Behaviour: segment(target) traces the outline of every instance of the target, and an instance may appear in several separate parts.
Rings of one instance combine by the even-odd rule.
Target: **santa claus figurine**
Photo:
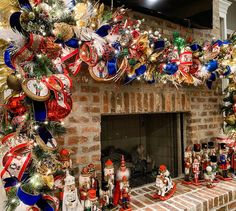
[[[191,174],[192,158],[192,148],[189,146],[187,146],[185,151],[184,158],[185,175],[185,180],[182,182],[185,184],[191,184],[191,180],[190,179]]]
[[[194,177],[192,184],[193,182],[193,184],[198,186],[199,185],[200,185],[199,179],[200,169],[199,171],[200,164],[197,158],[195,158],[192,166],[192,169]]]
[[[212,167],[211,166],[207,166],[206,168],[206,172],[204,174],[204,178],[207,184],[208,189],[209,188],[211,188],[215,187],[213,184],[214,178],[215,178],[214,174],[212,170]]]
[[[90,184],[90,178],[89,169],[86,167],[84,167],[81,172],[80,176],[79,177],[79,190],[81,203],[85,209],[85,204],[88,198],[88,190],[89,190],[91,185]]]
[[[113,163],[110,159],[106,161],[104,171],[104,181],[106,181],[108,185],[109,202],[109,207],[111,208],[113,205],[113,198],[114,182],[114,168]]]
[[[75,186],[75,177],[71,176],[69,173],[69,171],[67,171],[66,174],[64,189],[63,200],[63,206],[62,211],[83,211],[84,209],[80,202],[78,198],[77,192],[77,188]]]
[[[220,149],[219,153],[220,151],[219,164],[219,168],[221,175],[217,176],[219,177],[219,179],[225,180],[229,180],[233,179],[229,177],[228,174],[228,169],[230,168],[230,164],[228,158],[228,151],[225,143],[220,143]]]
[[[85,204],[85,209],[83,210],[88,211],[100,211],[101,209],[99,207],[98,198],[96,196],[96,190],[94,189],[90,189],[88,192],[88,199]]]
[[[131,209],[129,204],[130,200],[130,188],[128,178],[125,176],[123,176],[121,181],[120,184],[120,190],[121,194],[120,197],[122,209],[121,207],[120,211],[125,211],[123,210],[130,211]]]
[[[96,195],[99,199],[99,192],[100,190],[99,185],[99,181],[96,174],[96,170],[94,164],[89,164],[88,166],[91,182],[91,188],[95,189],[96,191]]]
[[[113,203],[116,207],[118,205],[120,198],[121,194],[120,189],[120,183],[125,175],[126,179],[127,177],[127,181],[129,179],[130,175],[130,171],[126,166],[125,160],[123,155],[122,154],[121,160],[121,164],[118,170],[117,169],[116,178],[116,184],[114,194]]]

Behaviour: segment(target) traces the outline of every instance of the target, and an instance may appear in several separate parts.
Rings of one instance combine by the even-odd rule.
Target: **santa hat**
[[[164,165],[160,165],[159,170],[162,172],[166,171],[167,169],[168,168]]]
[[[120,167],[121,171],[125,171],[126,169],[126,163],[124,157],[124,155],[122,155],[121,160],[121,166]]]
[[[89,189],[88,192],[88,197],[90,201],[93,201],[97,200],[96,194],[96,190],[94,189]]]
[[[105,167],[109,169],[110,169],[114,168],[113,163],[110,159],[108,159],[105,164]]]
[[[75,177],[71,176],[69,173],[69,171],[66,171],[66,178],[64,179],[65,185],[66,186],[75,184]]]

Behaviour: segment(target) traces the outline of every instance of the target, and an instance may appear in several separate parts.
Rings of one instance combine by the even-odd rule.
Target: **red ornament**
[[[58,121],[62,119],[63,119],[68,116],[71,111],[72,107],[72,100],[70,96],[67,96],[67,97],[66,101],[69,106],[69,108],[65,108],[59,105],[56,99],[52,99],[48,101],[47,102],[47,114],[48,120],[54,121]]]
[[[7,107],[9,110],[11,112],[16,115],[23,115],[27,110],[26,106],[24,104],[25,95],[22,95],[18,97],[12,97],[8,100]]]
[[[70,156],[71,152],[70,151],[66,149],[62,149],[62,151],[61,149],[59,153],[62,161],[66,161],[70,159]]]
[[[199,59],[193,59],[193,64],[191,65],[189,69],[189,73],[193,75],[195,74],[200,70],[201,66],[201,61],[200,63]]]

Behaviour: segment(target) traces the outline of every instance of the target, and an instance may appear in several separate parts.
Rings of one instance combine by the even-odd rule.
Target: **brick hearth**
[[[151,184],[138,188],[132,190],[132,201],[131,205],[133,210],[151,211],[155,210],[162,211],[176,211],[180,210],[203,211],[213,210],[220,211],[232,210],[236,210],[236,181],[226,181],[215,184],[217,186],[211,189],[201,186],[185,185],[181,184],[181,180],[174,180],[177,184],[177,190],[173,197],[166,201],[162,202],[158,200],[152,199],[151,194],[153,194],[155,190],[155,185]]]

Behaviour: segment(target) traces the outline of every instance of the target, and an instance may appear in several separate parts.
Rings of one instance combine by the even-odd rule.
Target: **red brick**
[[[70,116],[69,119],[70,123],[88,123],[89,122],[89,118],[81,116],[77,117],[73,116]]]
[[[94,95],[93,98],[93,102],[96,103],[100,102],[100,97],[98,95]]]
[[[76,159],[76,163],[79,164],[83,164],[87,165],[88,163],[88,156],[77,156]]]
[[[78,96],[78,100],[81,102],[88,101],[88,96]]]
[[[228,209],[231,210],[236,210],[236,201],[232,202],[228,204]]]
[[[101,161],[101,156],[99,155],[92,155],[92,159],[93,163],[95,161]]]
[[[98,87],[91,87],[91,92],[94,93],[98,93],[100,90],[100,88]]]
[[[109,111],[108,106],[108,102],[109,104],[108,99],[108,93],[109,92],[105,91],[103,97],[103,112],[106,113]]]
[[[93,127],[85,127],[83,128],[82,129],[82,133],[87,133],[92,132],[96,133],[100,132],[99,128]]]

